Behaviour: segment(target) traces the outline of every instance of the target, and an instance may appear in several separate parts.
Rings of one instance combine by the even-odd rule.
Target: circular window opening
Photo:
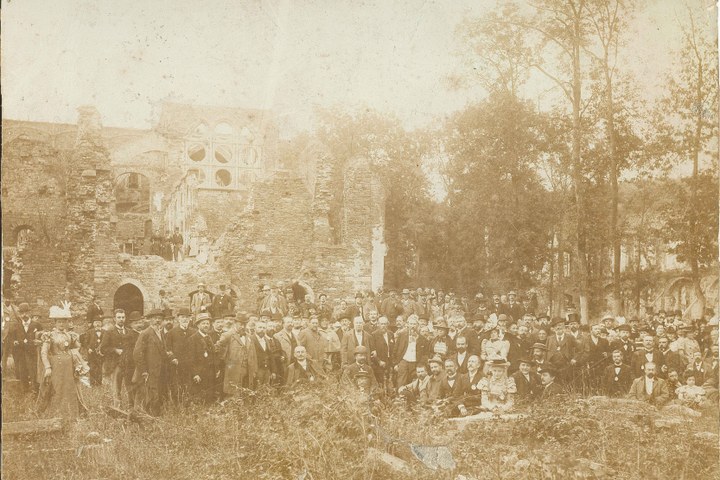
[[[204,145],[192,145],[188,150],[188,156],[194,161],[198,162],[204,160],[206,156],[206,151]]]
[[[216,172],[215,176],[215,180],[217,185],[222,187],[226,187],[230,185],[232,179],[231,174],[227,170],[221,169]]]
[[[224,164],[228,162],[232,157],[231,151],[228,147],[220,146],[215,148],[215,159],[219,162]]]

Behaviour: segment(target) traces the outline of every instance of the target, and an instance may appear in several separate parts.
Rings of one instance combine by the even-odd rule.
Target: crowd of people
[[[482,411],[504,412],[519,404],[538,402],[566,393],[630,398],[660,406],[674,401],[694,408],[718,400],[718,323],[713,314],[688,324],[679,312],[658,312],[641,319],[607,315],[587,325],[572,308],[561,318],[535,312],[537,301],[530,295],[520,298],[516,293],[468,298],[429,289],[357,293],[351,302],[340,299],[333,304],[321,293],[314,304],[310,295],[297,296],[291,287],[262,285],[253,312],[239,312],[225,285],[212,298],[201,283],[187,305],[176,309],[167,302],[145,314],[117,309],[106,317],[95,298],[90,305],[82,333],[76,333],[69,304],[49,309],[53,329],[45,330],[37,312],[26,303],[3,305],[3,368],[9,355],[13,356],[15,374],[26,390],[37,392],[39,409],[75,418],[84,408],[82,389],[110,385],[113,405],[160,416],[166,404],[188,405],[209,404],[263,388],[280,389],[336,381],[349,390],[362,391],[381,401],[401,402],[412,409],[431,409],[438,415],[463,416]]]
[[[180,261],[188,255],[188,247],[178,229],[173,233],[169,233],[165,235],[155,235],[140,237],[131,240],[125,245],[120,245],[120,251],[134,255],[152,255],[161,257],[168,261]]]

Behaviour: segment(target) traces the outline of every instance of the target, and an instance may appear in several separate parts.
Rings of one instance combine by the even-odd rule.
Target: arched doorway
[[[310,296],[309,301],[314,303],[315,299],[315,295],[311,287],[304,282],[300,281],[297,281],[292,284],[293,295],[296,302],[305,301],[305,296],[308,295]]]
[[[143,295],[139,288],[129,282],[119,287],[114,294],[114,310],[119,308],[125,310],[127,316],[130,312],[137,311],[142,315],[144,314],[144,300]]]

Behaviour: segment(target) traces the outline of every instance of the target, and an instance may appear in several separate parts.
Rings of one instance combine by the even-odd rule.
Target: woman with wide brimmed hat
[[[478,387],[482,394],[481,403],[482,407],[491,411],[505,411],[509,409],[513,406],[513,397],[517,390],[513,377],[507,377],[507,369],[510,364],[506,359],[499,357],[490,358],[485,364],[491,375],[480,380]]]
[[[50,307],[49,318],[54,321],[54,327],[52,331],[46,333],[42,338],[41,359],[44,369],[44,377],[38,402],[40,411],[46,411],[49,415],[69,419],[76,419],[82,411],[86,410],[82,397],[81,389],[80,376],[87,374],[89,370],[79,353],[80,343],[78,334],[69,330],[68,326],[71,319],[70,306],[69,302],[64,302],[62,308],[56,306]]]

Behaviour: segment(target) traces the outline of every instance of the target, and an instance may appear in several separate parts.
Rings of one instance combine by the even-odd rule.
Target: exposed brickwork
[[[325,146],[314,144],[300,160],[301,172],[276,171],[277,129],[261,111],[203,108],[171,105],[162,113],[159,125],[151,131],[103,128],[95,109],[81,109],[78,126],[3,122],[3,131],[11,139],[4,144],[4,160],[3,177],[3,212],[4,242],[15,239],[6,229],[28,224],[41,234],[21,249],[5,249],[18,282],[15,293],[19,299],[47,306],[65,299],[72,300],[74,313],[83,314],[91,295],[96,293],[108,313],[113,307],[113,296],[122,285],[131,284],[142,292],[145,311],[159,304],[159,290],[166,290],[175,309],[187,304],[199,281],[207,282],[210,292],[216,292],[219,284],[229,284],[239,298],[239,309],[254,309],[258,285],[267,282],[300,282],[316,293],[324,291],[336,297],[370,288],[372,272],[372,228],[383,227],[384,193],[367,160],[331,158]],[[249,127],[256,136],[248,141],[262,149],[266,175],[236,189],[200,188],[182,183],[187,167],[185,136],[200,122],[213,125],[222,120],[238,131]],[[166,233],[167,209],[179,192],[192,203],[187,217],[182,218],[184,233],[195,238],[193,257],[176,263],[154,256],[132,256],[120,253],[119,245],[126,240],[143,236],[150,221],[154,233]],[[149,180],[151,199],[149,213],[117,213],[115,206],[116,179],[126,173],[139,173]]]

